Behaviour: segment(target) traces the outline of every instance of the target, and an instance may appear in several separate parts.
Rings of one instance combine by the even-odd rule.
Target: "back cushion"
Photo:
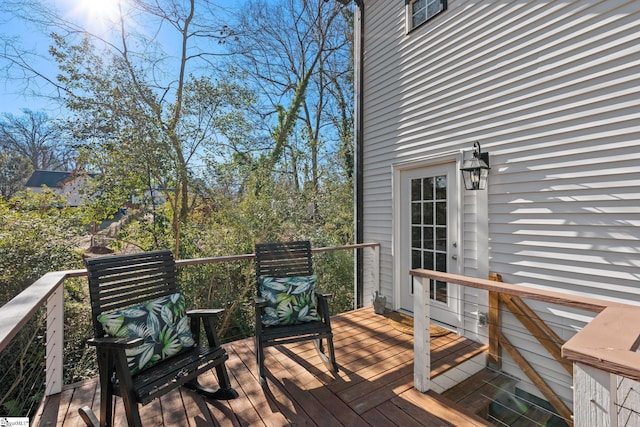
[[[317,305],[315,293],[315,285],[317,278],[315,274],[310,276],[290,277],[279,278],[271,277],[260,277],[258,281],[261,295],[267,302],[267,306],[264,311],[262,322],[265,326],[284,325],[288,325],[318,320],[320,320],[317,310]]]
[[[189,320],[185,313],[185,300],[182,292],[177,292],[140,305],[105,314],[101,314],[97,318],[108,335],[114,337],[142,338],[144,342],[140,345],[126,351],[129,368],[134,375],[152,366],[161,361],[179,353],[183,350],[195,346],[195,342],[191,334]]]

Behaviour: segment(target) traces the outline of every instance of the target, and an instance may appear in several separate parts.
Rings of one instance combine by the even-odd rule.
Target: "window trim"
[[[414,27],[412,25],[413,21],[412,10],[412,4],[419,0],[405,0],[405,18],[406,22],[407,34],[408,34],[421,27],[447,10],[448,6],[448,0],[440,0],[442,5],[442,9],[437,13],[426,19]]]

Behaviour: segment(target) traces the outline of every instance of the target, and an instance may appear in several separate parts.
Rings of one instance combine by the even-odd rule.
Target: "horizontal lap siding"
[[[424,156],[470,148],[477,139],[491,155],[491,169],[488,188],[489,270],[500,273],[505,281],[640,303],[640,1],[483,1],[451,0],[447,11],[407,35],[404,28],[404,1],[365,0],[364,169],[364,239],[381,242],[381,288],[386,295],[392,295],[392,164]],[[476,247],[476,204],[471,194],[463,197],[464,257],[465,274],[474,275],[481,248]],[[579,315],[563,311],[559,329],[579,329],[583,324]],[[528,335],[517,332],[521,327],[513,324],[511,331],[519,345],[541,353]],[[569,379],[561,376],[548,379],[566,400],[570,400]],[[469,292],[465,316],[473,324],[476,298]]]
[[[404,9],[393,2],[383,1],[377,3],[375,7],[366,6],[365,19],[366,34],[364,47],[366,67],[364,75],[364,112],[365,119],[363,136],[366,146],[363,153],[364,183],[364,241],[380,242],[380,286],[382,294],[389,298],[393,295],[392,282],[393,265],[391,255],[392,233],[391,164],[393,160],[392,145],[398,137],[398,120],[396,108],[399,102],[399,78],[396,66],[399,59],[398,44],[404,37]]]
[[[640,161],[637,136],[630,135],[621,143],[609,143],[603,138],[591,139],[585,135],[581,141],[542,148],[536,143],[505,160],[504,172],[490,182],[496,195],[490,199],[493,268],[511,277],[513,281],[557,287],[559,282],[564,289],[624,300],[640,301],[638,270],[640,263]],[[518,188],[517,195],[512,188]]]
[[[509,310],[502,305],[502,333],[506,336],[510,343],[516,347],[536,372],[540,374],[548,385],[570,406],[573,399],[573,385],[572,378],[562,366],[532,337],[530,333]],[[594,313],[552,304],[528,300],[523,301],[558,335],[560,339],[566,342],[580,330],[594,317]],[[502,369],[520,379],[516,387],[533,394],[543,397],[531,382],[525,377],[516,364],[505,351],[502,351],[503,360]]]

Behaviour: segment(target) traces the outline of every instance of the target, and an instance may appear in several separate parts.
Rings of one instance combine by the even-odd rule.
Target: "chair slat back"
[[[296,241],[292,242],[259,243],[255,245],[255,254],[256,274],[257,278],[262,276],[267,277],[291,277],[312,275],[313,271],[311,245],[309,241]]]
[[[92,318],[96,336],[104,336],[104,331],[101,324],[97,320],[98,315],[138,305],[180,291],[177,285],[175,261],[170,250],[157,251],[86,259],[92,312]]]

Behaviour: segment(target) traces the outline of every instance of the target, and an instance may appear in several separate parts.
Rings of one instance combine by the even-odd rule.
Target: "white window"
[[[407,0],[409,30],[412,30],[430,19],[446,9],[447,5],[447,0]]]

